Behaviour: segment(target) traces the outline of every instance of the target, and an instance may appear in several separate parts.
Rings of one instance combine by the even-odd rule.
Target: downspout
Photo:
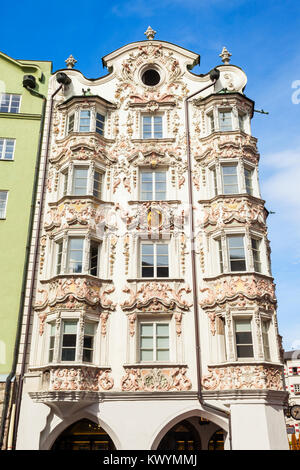
[[[232,450],[231,414],[228,412],[213,405],[206,403],[202,395],[201,380],[201,351],[199,329],[198,289],[197,284],[195,249],[194,222],[194,206],[192,184],[192,166],[191,161],[190,138],[189,116],[188,109],[188,101],[193,97],[203,91],[215,85],[219,77],[220,73],[218,69],[213,69],[210,73],[211,83],[203,88],[186,97],[184,102],[185,110],[185,121],[187,144],[188,183],[189,201],[190,209],[189,226],[190,232],[191,252],[192,274],[193,296],[194,311],[195,331],[196,355],[198,401],[204,409],[207,408],[224,416],[229,419],[229,438],[230,450]]]
[[[25,297],[27,278],[27,272],[29,263],[30,249],[31,243],[35,204],[36,200],[38,176],[39,170],[43,131],[45,117],[46,97],[36,92],[34,93],[43,99],[43,104],[39,134],[39,139],[36,162],[32,198],[30,212],[30,216],[27,237],[24,266],[23,270],[22,287],[19,307],[17,328],[12,367],[10,373],[6,379],[6,383],[4,397],[4,401],[1,420],[0,437],[0,451],[3,444],[5,428],[7,417],[12,383],[15,377],[21,333],[22,327],[22,321]],[[29,89],[30,92],[34,90]]]
[[[40,232],[43,208],[44,198],[45,193],[44,189],[46,181],[48,157],[50,137],[52,119],[53,109],[53,99],[63,86],[63,82],[50,97],[50,107],[48,128],[46,144],[46,151],[43,171],[40,204],[36,232],[36,238],[34,250],[32,273],[28,305],[28,313],[25,334],[24,347],[21,370],[19,380],[19,386],[17,394],[15,416],[15,423],[13,431],[12,444],[12,449],[15,449],[17,437],[17,433],[19,421],[22,394],[24,379],[26,364],[26,359],[28,351],[28,342],[32,312],[33,296],[35,284],[35,275],[39,246],[39,236]]]

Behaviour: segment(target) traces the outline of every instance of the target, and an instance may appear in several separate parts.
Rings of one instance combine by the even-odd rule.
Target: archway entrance
[[[198,433],[192,424],[186,420],[184,420],[174,426],[167,433],[163,438],[158,446],[158,450],[167,450],[190,451],[194,451],[201,450],[201,445],[200,438]]]
[[[62,433],[56,440],[53,445],[51,450],[115,450],[115,447],[109,435],[97,424],[87,419],[83,419],[75,423],[74,423],[62,432]]]

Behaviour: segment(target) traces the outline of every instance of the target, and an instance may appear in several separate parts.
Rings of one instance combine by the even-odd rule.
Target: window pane
[[[91,336],[84,336],[84,340],[83,347],[85,348],[92,349],[93,347],[93,337]]]
[[[160,349],[168,349],[169,347],[169,338],[167,337],[157,337],[157,348]]]
[[[75,335],[69,334],[64,334],[63,337],[63,347],[69,347],[76,346],[76,333]]]
[[[168,255],[168,245],[166,244],[158,244],[156,245],[157,247],[157,254],[160,255]]]
[[[144,336],[153,336],[153,324],[142,324],[141,327],[141,335]]]
[[[248,345],[246,346],[237,346],[237,354],[238,358],[249,358],[254,356],[253,352],[253,348],[250,344],[248,347]]]
[[[230,111],[228,112],[219,112],[219,126],[221,131],[228,131],[232,130],[232,122],[231,117],[231,113]]]
[[[63,349],[62,351],[61,360],[64,361],[74,361],[75,359],[75,348],[71,348],[67,349]]]
[[[84,332],[85,334],[94,335],[94,333],[95,325],[92,323],[85,323]]]
[[[152,351],[153,345],[153,338],[151,337],[142,337],[141,340],[141,348],[147,349],[151,349]]]
[[[235,322],[235,326],[236,332],[247,332],[251,331],[251,324],[249,320],[239,320]]]
[[[169,334],[169,325],[167,324],[157,324],[157,336],[168,336]]]
[[[157,350],[157,361],[168,361],[169,359],[169,352],[167,349],[166,351],[162,350]]]
[[[92,358],[93,352],[92,350],[83,349],[83,362],[92,362]]]
[[[169,268],[167,267],[157,267],[157,277],[169,277]]]
[[[151,350],[152,351],[145,350],[141,350],[140,353],[140,360],[143,361],[152,361],[153,359],[153,351]]]

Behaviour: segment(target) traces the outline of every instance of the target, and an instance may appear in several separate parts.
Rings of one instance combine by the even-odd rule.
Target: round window
[[[145,85],[149,86],[153,86],[157,85],[160,81],[161,78],[159,73],[154,69],[147,69],[142,75],[142,80]]]

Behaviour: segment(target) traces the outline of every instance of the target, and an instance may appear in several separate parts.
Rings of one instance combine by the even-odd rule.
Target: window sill
[[[222,274],[207,276],[203,277],[203,280],[208,282],[212,281],[217,280],[224,277],[241,276],[256,276],[272,281],[275,279],[271,276],[272,275],[260,273],[253,271],[231,271],[233,272],[220,273]]]
[[[182,202],[179,200],[170,200],[166,199],[164,200],[132,200],[128,201],[129,206],[130,205],[139,204],[150,204],[148,203],[155,204],[179,204]]]
[[[153,361],[155,362],[148,362],[142,363],[140,362],[127,364],[123,364],[124,369],[125,368],[173,368],[177,367],[180,368],[185,367],[189,367],[184,363],[185,364],[174,362],[157,362]]]
[[[62,203],[67,200],[70,200],[75,201],[79,199],[82,199],[91,200],[94,202],[98,202],[99,204],[110,205],[114,205],[114,203],[109,201],[104,201],[101,199],[100,199],[93,195],[67,195],[60,197],[57,201],[53,202],[49,202],[49,206],[52,207]]]
[[[169,282],[185,282],[185,279],[181,278],[172,278],[162,277],[160,278],[156,277],[152,278],[146,277],[144,278],[133,278],[127,279],[127,282],[150,282],[148,281],[160,282],[164,281]]]
[[[135,138],[131,139],[132,142],[141,143],[164,143],[175,142],[175,138],[171,137],[173,138],[149,138],[151,139]]]
[[[246,192],[245,193],[227,194],[220,194],[216,195],[211,198],[202,200],[198,200],[198,204],[212,203],[218,200],[219,199],[230,199],[238,197],[243,198],[241,197],[245,197],[247,198],[253,202],[263,205],[265,204],[265,200],[262,199],[258,197],[251,195]]]
[[[35,366],[30,366],[29,365],[28,370],[33,372],[37,371],[44,371],[50,369],[69,367],[77,368],[86,367],[90,368],[107,369],[111,370],[111,366],[106,366],[95,364],[78,362],[74,361],[72,362],[68,361],[70,362],[49,363],[45,365]]]
[[[56,280],[63,278],[72,278],[81,277],[88,278],[91,280],[97,281],[101,283],[113,283],[112,279],[105,279],[95,276],[92,275],[88,273],[60,273],[62,274],[57,274],[50,277],[46,279],[42,279],[39,281],[43,284],[51,282],[53,282]]]
[[[250,365],[262,365],[280,367],[284,367],[281,363],[263,360],[259,360],[255,358],[251,358],[247,359],[246,358],[244,359],[240,359],[240,360],[224,362],[218,363],[208,364],[208,367],[212,368],[229,367],[233,366]]]

